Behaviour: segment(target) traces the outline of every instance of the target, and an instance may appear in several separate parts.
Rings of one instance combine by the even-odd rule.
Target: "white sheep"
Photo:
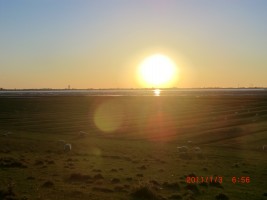
[[[177,148],[179,153],[180,151],[180,153],[183,152],[185,153],[188,152],[188,147],[186,146],[180,146],[182,147],[178,146]]]
[[[68,143],[64,145],[64,150],[67,151],[71,151],[72,147],[72,145]]]
[[[202,152],[200,147],[194,147],[193,149],[195,153],[201,153]]]
[[[7,137],[13,133],[9,131],[5,131],[7,132],[1,134],[6,137]]]
[[[88,135],[89,134],[84,131],[80,131],[79,134],[80,137],[84,137]]]

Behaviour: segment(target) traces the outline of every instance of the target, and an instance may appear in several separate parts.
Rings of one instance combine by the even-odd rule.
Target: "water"
[[[108,89],[74,90],[0,90],[0,96],[8,96],[12,97],[13,96],[17,97],[22,96],[22,97],[47,96],[194,96],[198,97],[203,96],[215,96],[224,95],[222,96],[233,95],[267,95],[267,89],[263,88],[247,89],[238,89],[233,89],[160,89],[160,93],[158,95],[158,89],[155,94],[155,89]]]

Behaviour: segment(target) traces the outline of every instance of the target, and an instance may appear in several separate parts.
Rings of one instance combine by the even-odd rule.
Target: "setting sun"
[[[164,55],[160,54],[155,54],[153,55],[148,57],[143,60],[139,67],[139,74],[141,78],[145,83],[156,87],[160,87],[166,85],[172,81],[175,77],[176,70],[176,66],[174,62],[168,57]]]

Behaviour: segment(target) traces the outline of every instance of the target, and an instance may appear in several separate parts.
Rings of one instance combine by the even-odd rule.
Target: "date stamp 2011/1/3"
[[[198,184],[203,183],[217,183],[222,184],[223,182],[223,177],[221,176],[187,176],[186,179],[186,183],[190,184],[194,184],[194,183]],[[233,184],[239,184],[237,183],[245,184],[249,184],[251,180],[249,176],[234,176],[230,179]]]
[[[193,183],[197,183],[195,184],[202,183],[218,183],[222,184],[223,180],[223,177],[221,176],[187,176],[186,179],[186,183],[190,184]]]

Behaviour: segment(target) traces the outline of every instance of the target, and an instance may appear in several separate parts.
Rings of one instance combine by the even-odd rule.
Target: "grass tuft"
[[[231,166],[234,168],[239,168],[240,167],[240,163],[235,163]]]
[[[126,181],[130,181],[128,182],[133,181],[133,178],[132,177],[128,177],[127,176]]]
[[[164,182],[162,186],[165,188],[170,189],[168,190],[173,190],[177,191],[180,190],[180,186],[178,182],[168,183],[170,182]]]
[[[137,168],[143,170],[147,169],[148,168],[144,165],[141,166]]]
[[[13,200],[17,199],[16,196],[16,194],[15,194],[13,186],[15,185],[11,184],[8,184],[7,188],[5,189],[0,189],[0,199],[2,200],[6,200],[15,199]]]
[[[218,200],[227,200],[230,198],[228,196],[222,193],[221,193],[217,195],[216,194],[215,199]]]
[[[223,186],[218,182],[213,182],[215,181],[211,182],[210,181],[209,185],[215,187],[219,188],[223,188]]]
[[[54,187],[54,183],[51,181],[47,181],[43,183],[42,187],[45,188],[50,188]]]
[[[27,166],[23,163],[11,157],[2,157],[4,158],[0,158],[0,167],[3,168],[27,168]]]
[[[132,197],[139,200],[161,200],[162,198],[161,196],[157,194],[153,187],[150,183],[146,183],[140,182],[138,184],[133,187],[133,190],[131,194]]]
[[[114,189],[114,191],[119,192],[127,192],[127,190],[124,190],[126,189],[122,186],[115,186]]]
[[[40,166],[40,165],[44,165],[44,162],[41,160],[36,160],[35,163],[35,165]]]
[[[85,175],[78,173],[73,173],[69,176],[68,181],[80,181],[81,182],[86,181],[91,179],[91,176],[87,175]]]
[[[172,200],[180,200],[184,198],[179,194],[174,194],[172,195],[167,199]]]
[[[113,193],[114,191],[108,188],[102,187],[93,187],[92,190],[95,191],[107,193]]]
[[[35,177],[31,176],[29,176],[28,175],[27,180],[35,180]]]
[[[111,181],[111,183],[115,184],[120,183],[120,179],[116,178],[113,178]]]
[[[101,175],[103,174],[96,174],[94,177],[94,179],[99,180],[99,179],[103,179],[105,178]]]
[[[200,191],[197,185],[195,184],[187,184],[185,187],[185,189],[190,191],[194,194],[200,194]]]
[[[208,187],[208,183],[206,182],[202,182],[198,184],[201,186]]]

